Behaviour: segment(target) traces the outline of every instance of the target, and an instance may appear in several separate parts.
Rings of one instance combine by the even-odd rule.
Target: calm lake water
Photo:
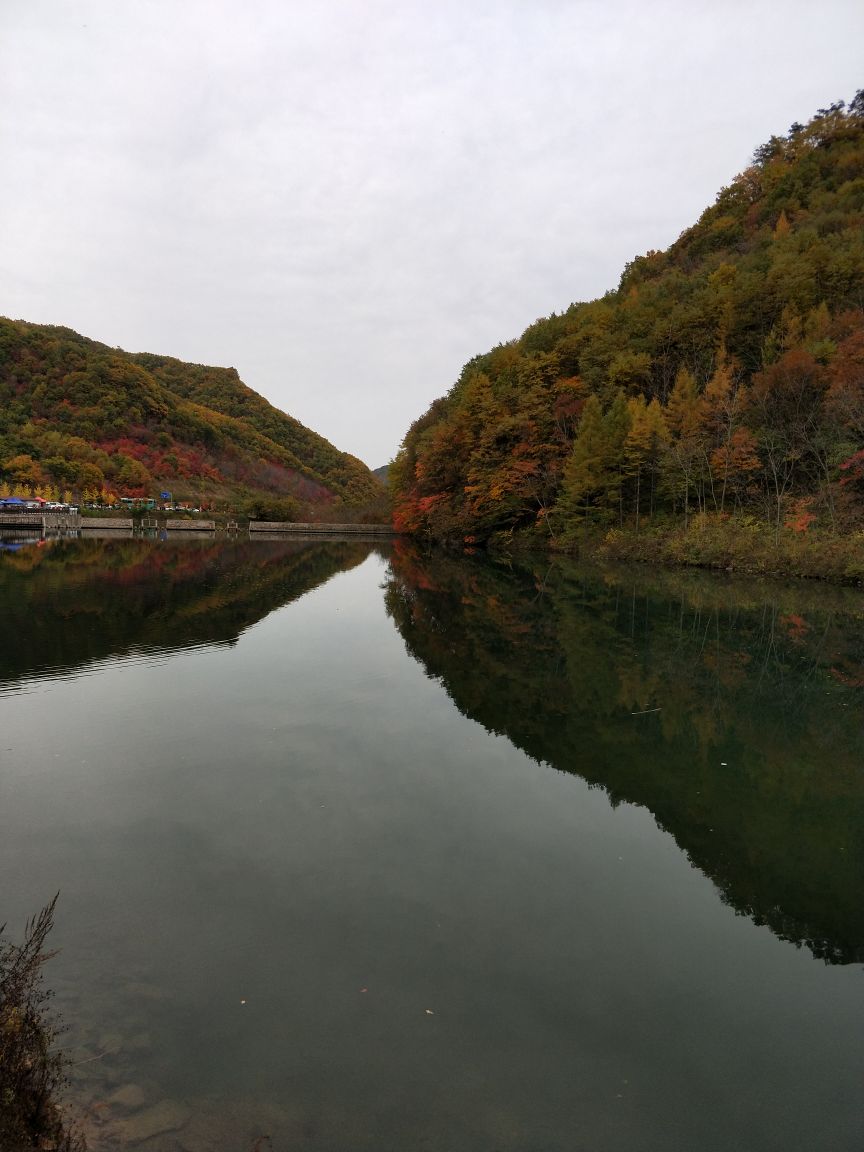
[[[690,574],[592,573],[562,562],[509,567],[475,557],[441,558],[379,543],[62,541],[0,554],[0,918],[17,938],[26,918],[61,889],[49,972],[74,1062],[70,1108],[84,1117],[92,1149],[297,1150],[602,1152],[861,1149],[864,1136],[864,597],[859,591],[744,583]]]

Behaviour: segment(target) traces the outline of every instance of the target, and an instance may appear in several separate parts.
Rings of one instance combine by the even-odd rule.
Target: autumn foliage
[[[202,499],[215,496],[232,503],[257,497],[291,498],[310,518],[330,511],[348,519],[347,511],[380,501],[381,485],[361,461],[341,451],[245,386],[234,369],[213,368],[147,354],[131,355],[87,339],[68,329],[0,319],[0,486],[6,493],[34,493],[45,498],[114,499],[119,496],[154,496],[161,489]]]
[[[758,149],[752,163],[666,252],[651,252],[627,265],[617,291],[533,323],[520,338],[469,361],[453,388],[410,428],[391,472],[397,528],[437,538],[488,541],[524,532],[566,545],[595,530],[638,530],[663,518],[687,525],[695,517],[743,514],[757,517],[774,532],[862,528],[864,518],[864,92],[847,106],[839,102]]]

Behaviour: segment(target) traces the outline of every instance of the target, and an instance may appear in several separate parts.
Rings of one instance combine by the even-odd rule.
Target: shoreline
[[[491,553],[541,549],[556,555],[567,555],[593,563],[634,563],[673,569],[695,569],[750,576],[815,581],[855,587],[864,586],[864,530],[832,531],[812,529],[804,534],[786,526],[779,532],[752,517],[724,518],[709,516],[695,518],[687,528],[662,522],[629,528],[590,529],[575,537],[539,540],[535,533],[492,536],[485,544]]]

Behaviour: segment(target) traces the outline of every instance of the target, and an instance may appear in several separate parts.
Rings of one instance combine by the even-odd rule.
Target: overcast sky
[[[108,344],[235,368],[250,387],[374,468],[392,457],[411,422],[452,385],[466,359],[518,335],[536,318],[615,287],[627,259],[675,240],[769,136],[864,85],[864,4],[859,0],[637,0],[72,0],[0,0],[0,315],[71,327]]]

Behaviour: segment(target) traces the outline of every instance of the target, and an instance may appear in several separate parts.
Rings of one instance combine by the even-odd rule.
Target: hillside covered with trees
[[[397,528],[435,538],[494,543],[521,533],[565,546],[676,534],[678,540],[728,524],[754,526],[775,545],[785,538],[855,532],[864,528],[864,90],[847,106],[841,101],[758,148],[749,167],[720,192],[714,204],[665,252],[650,252],[627,265],[616,290],[533,323],[520,337],[468,362],[453,388],[412,425],[391,470]]]
[[[234,368],[207,367],[147,354],[130,354],[88,339],[68,329],[0,319],[0,484],[7,494],[29,492],[111,502],[117,496],[151,496],[166,488],[177,498],[256,506],[312,517],[350,517],[382,500],[380,483],[360,460],[339,450],[243,384]]]

